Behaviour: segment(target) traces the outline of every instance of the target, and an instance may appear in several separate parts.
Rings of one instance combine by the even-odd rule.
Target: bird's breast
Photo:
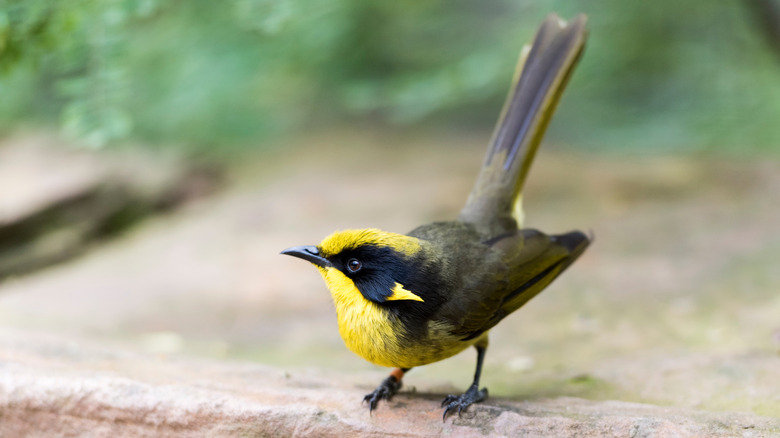
[[[414,336],[409,333],[400,318],[383,306],[365,299],[351,280],[339,271],[333,268],[321,269],[321,273],[332,295],[336,310],[340,335],[349,349],[370,362],[382,366],[408,368],[424,365],[441,360],[456,354],[474,343],[474,341],[462,341],[452,334],[452,327],[440,322],[428,321],[424,331],[416,331]]]

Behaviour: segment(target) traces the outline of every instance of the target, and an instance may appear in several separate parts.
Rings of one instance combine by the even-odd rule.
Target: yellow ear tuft
[[[422,298],[404,288],[401,284],[396,282],[393,290],[393,294],[386,299],[389,300],[412,300],[417,301],[424,302]]]

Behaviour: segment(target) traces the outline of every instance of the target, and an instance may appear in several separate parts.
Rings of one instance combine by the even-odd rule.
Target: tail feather
[[[587,33],[585,28],[586,16],[580,15],[567,24],[552,13],[544,22],[538,31],[530,49],[524,48],[519,61],[512,87],[503,108],[486,155],[485,162],[467,202],[460,215],[461,220],[474,223],[488,234],[495,235],[518,228],[521,212],[518,207],[522,189],[536,151],[567,82],[583,50]]]

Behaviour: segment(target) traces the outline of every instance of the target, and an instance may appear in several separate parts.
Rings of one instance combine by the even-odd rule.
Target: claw
[[[444,411],[442,418],[443,423],[445,420],[446,422],[446,418],[450,408],[449,405]]]
[[[472,385],[465,393],[459,396],[451,395],[446,396],[442,403],[442,407],[446,406],[441,420],[445,421],[449,413],[457,408],[458,417],[461,417],[463,411],[467,409],[471,404],[483,401],[487,396],[488,393],[486,388],[479,390],[476,385]]]
[[[447,395],[441,404],[441,407],[443,407],[451,403],[459,397],[451,394],[449,395]]]
[[[387,378],[371,393],[366,395],[363,399],[363,403],[368,402],[370,415],[374,409],[376,409],[378,402],[383,399],[389,401],[398,391],[402,387],[402,382],[398,380],[392,375]]]
[[[369,409],[370,415],[374,409],[375,409],[378,402],[376,391],[374,393],[368,394],[363,398],[363,402],[361,403],[366,403],[366,401],[369,405]]]

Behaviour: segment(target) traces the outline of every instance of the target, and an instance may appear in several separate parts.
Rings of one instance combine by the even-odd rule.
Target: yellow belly
[[[397,330],[403,330],[401,323],[394,315],[388,314],[375,304],[367,303],[377,309],[367,309],[356,319],[354,309],[337,309],[340,333],[348,348],[358,355],[375,364],[390,367],[410,368],[436,362],[452,356],[474,344],[478,340],[462,341],[450,335],[445,325],[432,322],[428,324],[428,335],[421,339],[402,338]]]

